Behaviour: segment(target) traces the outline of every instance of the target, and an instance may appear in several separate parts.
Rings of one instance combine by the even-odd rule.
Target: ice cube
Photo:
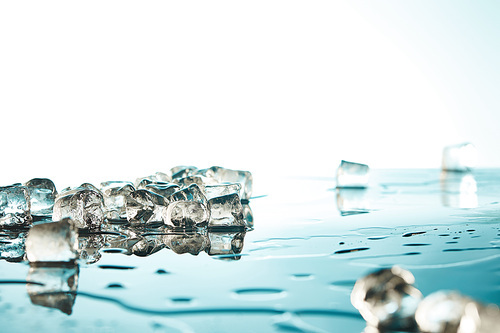
[[[140,189],[131,193],[126,198],[126,206],[127,220],[134,225],[146,225],[155,222],[161,222],[164,209],[165,209],[168,203],[165,198],[155,193],[145,190]]]
[[[167,198],[171,201],[193,201],[201,203],[206,206],[207,204],[207,199],[204,194],[203,192],[197,184],[191,184],[191,185],[176,192],[169,197]]]
[[[28,272],[27,280],[34,283],[27,283],[27,292],[33,304],[51,308],[55,308],[69,315],[72,313],[72,309],[75,301],[78,284],[79,268],[77,264],[71,265],[49,266],[31,266]]]
[[[22,227],[29,226],[32,222],[30,199],[28,188],[20,184],[14,184],[6,187],[0,187],[0,227]]]
[[[109,185],[103,189],[103,194],[105,210],[105,214],[106,218],[111,219],[121,219],[126,218],[126,212],[125,203],[126,197],[136,190],[131,183],[117,183],[119,182]]]
[[[151,234],[142,234],[139,238],[138,242],[137,242],[130,248],[130,252],[135,255],[143,257],[148,256],[159,251],[165,247],[165,245],[163,242],[163,235]]]
[[[173,182],[183,188],[188,186],[192,184],[197,184],[200,188],[204,188],[205,185],[213,185],[217,183],[218,182],[214,179],[210,178],[200,175],[191,175],[193,176],[189,176],[181,178],[177,178],[173,180]]]
[[[170,169],[170,173],[172,181],[175,179],[178,179],[193,175],[195,174],[198,169],[196,168],[198,167],[190,166],[177,166]]]
[[[25,241],[27,233],[28,232],[10,231],[4,229],[0,235],[0,259],[4,259],[8,261],[18,262],[23,260],[25,252]]]
[[[79,190],[66,192],[66,195],[60,196],[55,203],[52,217],[55,222],[67,217],[71,218],[75,223],[78,228],[87,229],[97,229],[102,225],[104,218],[104,202],[102,194],[98,191],[90,189]]]
[[[442,202],[444,206],[459,208],[474,208],[478,206],[477,183],[473,175],[468,172],[454,172],[442,171],[440,180],[442,195]]]
[[[242,204],[243,210],[243,217],[246,227],[251,228],[255,227],[254,226],[253,212],[248,204]]]
[[[240,183],[241,187],[239,195],[242,200],[247,201],[250,199],[252,192],[252,187],[253,179],[252,174],[248,171],[235,170],[222,168],[223,167],[214,166],[204,170],[203,173],[204,176],[215,179],[219,183]]]
[[[27,259],[31,262],[68,262],[77,259],[78,241],[78,231],[71,219],[64,219],[60,221],[34,225],[29,232],[26,241],[26,249]]]
[[[182,233],[180,234],[168,234],[164,236],[164,242],[168,248],[170,248],[174,253],[180,254],[189,253],[193,255],[197,255],[201,252],[205,250],[209,245],[209,241],[207,235],[200,233]]]
[[[207,206],[210,212],[210,218],[208,226],[211,227],[244,227],[245,223],[243,217],[243,208],[238,194],[230,194],[221,196],[210,199]]]
[[[30,180],[24,184],[28,189],[30,198],[31,210],[31,214],[36,215],[44,216],[48,216],[52,215],[52,211],[56,196],[57,196],[57,192],[56,188],[54,184],[50,179],[42,178],[35,178]]]
[[[366,189],[362,188],[336,188],[337,206],[342,216],[345,216],[366,213],[370,212],[369,211],[369,203],[367,197]]]
[[[78,237],[78,254],[80,261],[84,261],[87,264],[91,264],[97,262],[101,258],[101,254],[100,249],[104,246],[105,242],[104,236],[100,234],[89,234],[91,235],[82,236]]]
[[[414,278],[410,272],[395,266],[389,269],[382,269],[366,276],[360,279],[356,282],[351,294],[351,303],[360,313],[370,326],[388,329],[412,329],[415,325],[414,318],[414,314],[418,304],[422,297],[421,293],[413,286]]]
[[[364,188],[368,186],[369,174],[369,169],[368,165],[358,163],[350,162],[342,160],[337,170],[336,178],[337,188]]]
[[[442,169],[448,171],[459,171],[457,172],[469,171],[476,166],[477,158],[477,151],[474,145],[470,143],[463,143],[461,144],[451,145],[444,148],[442,158]]]
[[[419,327],[422,332],[437,333],[443,332],[450,333],[489,333],[500,332],[500,312],[497,306],[493,305],[488,306],[479,303],[470,298],[453,291],[438,291],[427,296],[419,305],[415,314],[415,318]]]
[[[206,252],[210,255],[225,255],[234,259],[239,259],[239,256],[233,256],[241,253],[244,245],[245,232],[209,232],[208,234],[210,245]]]
[[[204,204],[194,201],[176,201],[169,204],[167,209],[165,210],[163,218],[164,222],[167,226],[174,227],[188,228],[205,226],[209,219],[209,212]]]
[[[241,184],[237,183],[225,183],[227,184],[222,184],[206,185],[204,189],[205,195],[207,199],[210,199],[216,197],[234,193],[239,194],[241,190]]]
[[[175,192],[180,190],[180,186],[176,184],[171,183],[167,183],[165,184],[149,184],[145,186],[145,189],[167,198],[171,196]]]

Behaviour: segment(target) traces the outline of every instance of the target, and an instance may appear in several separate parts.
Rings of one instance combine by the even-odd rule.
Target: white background
[[[485,167],[500,166],[500,156],[498,147],[500,50],[499,7],[496,2],[442,1],[379,1],[375,2],[305,1],[79,1],[12,1],[0,3],[0,67],[1,155],[0,182],[4,185],[37,177],[47,177],[59,182],[73,182],[131,179],[182,164],[204,167],[218,165],[266,174],[332,176],[341,158],[361,162],[376,168],[439,167],[443,145],[471,141],[479,149],[479,165]]]

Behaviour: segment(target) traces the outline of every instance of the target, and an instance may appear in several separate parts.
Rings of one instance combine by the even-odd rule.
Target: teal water
[[[80,242],[86,258],[79,261],[78,267],[54,268],[31,268],[22,258],[22,234],[0,232],[0,303],[1,332],[262,332],[362,332],[366,323],[349,302],[350,291],[357,279],[378,268],[399,265],[415,274],[417,288],[425,295],[437,290],[457,290],[482,302],[500,304],[500,170],[478,170],[471,174],[441,174],[439,170],[375,170],[367,190],[336,190],[334,179],[309,177],[254,179],[255,197],[249,201],[254,223],[253,230],[165,236],[162,227],[137,233],[119,225],[110,225],[100,235],[81,235]],[[64,286],[64,293],[35,297],[37,284],[48,282]]]

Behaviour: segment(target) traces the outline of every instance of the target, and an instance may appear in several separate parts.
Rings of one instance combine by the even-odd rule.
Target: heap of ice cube
[[[150,176],[139,178],[133,183],[128,181],[109,181],[101,183],[99,188],[87,183],[77,187],[64,189],[58,194],[52,180],[39,178],[30,180],[24,184],[16,184],[0,188],[0,227],[30,227],[34,217],[52,217],[52,221],[58,221],[69,217],[79,229],[98,230],[105,221],[125,219],[133,226],[149,226],[162,223],[171,228],[186,228],[207,227],[211,228],[228,227],[246,228],[251,221],[245,221],[244,205],[248,204],[252,190],[252,174],[247,171],[233,170],[215,166],[203,170],[192,166],[178,166],[165,173],[159,172]]]

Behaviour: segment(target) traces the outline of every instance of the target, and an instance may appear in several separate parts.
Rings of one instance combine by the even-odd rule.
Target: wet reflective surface
[[[133,228],[119,221],[109,223],[98,233],[81,232],[79,239],[79,259],[76,265],[30,266],[24,259],[24,243],[27,230],[1,230],[0,239],[0,320],[7,331],[70,332],[242,332],[362,332],[367,324],[350,302],[350,293],[357,279],[376,269],[398,265],[413,272],[418,288],[424,296],[439,290],[454,290],[485,303],[500,304],[500,170],[478,170],[472,173],[442,173],[437,170],[373,170],[369,188],[363,189],[335,189],[334,178],[275,178],[268,180],[254,176],[254,196],[244,210],[254,225],[253,230],[195,230],[188,232],[168,230],[164,227]]]

